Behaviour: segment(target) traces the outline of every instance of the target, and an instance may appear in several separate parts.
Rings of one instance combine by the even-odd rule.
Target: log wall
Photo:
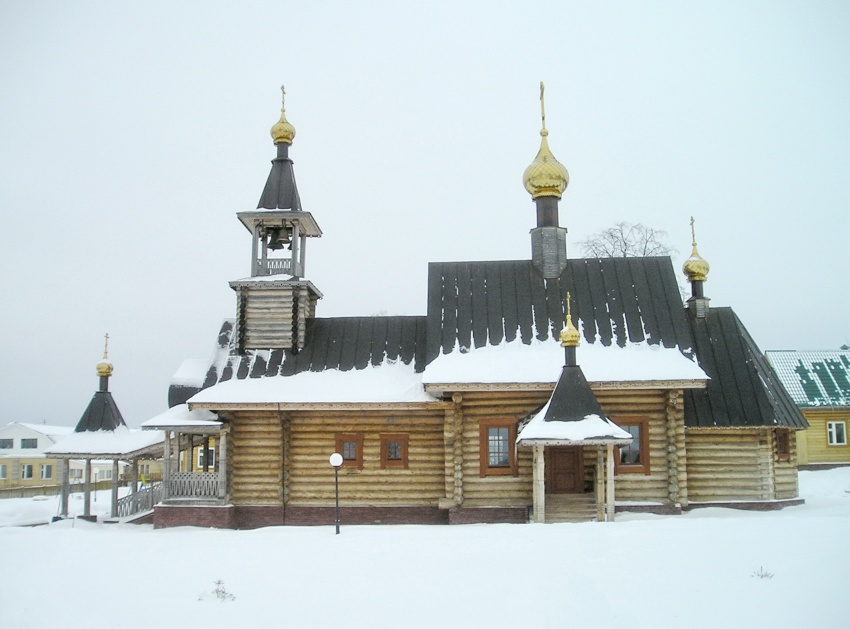
[[[436,506],[446,493],[444,474],[445,463],[444,440],[444,414],[442,409],[409,411],[300,411],[287,413],[288,432],[287,479],[285,490],[288,506],[325,506],[334,504],[334,475],[328,459],[336,447],[335,435],[339,433],[363,435],[363,469],[342,466],[339,473],[341,501],[347,506]],[[408,469],[391,468],[382,470],[380,466],[380,434],[408,434]]]
[[[467,392],[462,395],[461,407],[463,412],[462,427],[462,471],[463,485],[462,494],[464,507],[497,507],[530,506],[532,502],[532,448],[519,448],[517,453],[518,475],[489,476],[481,477],[480,468],[480,442],[479,421],[487,419],[511,419],[517,422],[544,404],[550,396],[551,392]]]
[[[772,428],[753,429],[688,429],[686,434],[687,454],[688,490],[690,502],[736,501],[747,500],[770,500],[776,498],[774,483],[774,462]]]
[[[776,436],[776,430],[770,432],[772,439],[774,486],[774,495],[776,499],[788,499],[797,498],[799,494],[798,477],[798,464],[796,440],[793,432],[790,436],[789,441],[790,456],[786,460],[782,460],[777,451]]]
[[[687,480],[683,408],[680,391],[652,390],[610,390],[594,392],[604,412],[613,419],[626,421],[630,418],[648,418],[650,474],[636,473],[618,473],[615,477],[615,500],[622,501],[677,503],[687,499]],[[585,448],[585,465],[586,479],[592,479],[596,462],[596,448]]]
[[[229,460],[228,466],[231,500],[234,505],[283,505],[282,485],[283,473],[283,434],[281,422],[277,412],[265,411],[230,413],[231,427],[230,439],[227,445]]]

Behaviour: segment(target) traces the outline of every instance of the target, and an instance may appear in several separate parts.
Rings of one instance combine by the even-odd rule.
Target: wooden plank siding
[[[777,498],[774,483],[774,462],[772,428],[756,428],[752,429],[687,429],[686,436],[689,498],[691,502],[735,501],[748,500],[769,500]]]
[[[334,473],[327,459],[335,451],[337,434],[355,434],[363,436],[363,468],[341,467],[339,474],[340,495],[346,506],[436,506],[445,495],[444,470],[444,412],[441,408],[432,410],[382,411],[291,411],[286,414],[288,441],[286,488],[287,504],[295,506],[325,506],[334,504]],[[380,434],[408,434],[408,469],[381,469]]]
[[[850,431],[850,409],[837,410],[829,409],[802,409],[803,415],[811,426],[805,431],[807,445],[808,463],[850,463],[850,438],[847,445],[828,445],[827,422],[841,421],[845,422],[845,428]]]

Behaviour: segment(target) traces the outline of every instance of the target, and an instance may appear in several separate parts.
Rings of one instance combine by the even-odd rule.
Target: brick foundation
[[[761,511],[770,511],[779,510],[791,506],[798,506],[806,503],[803,498],[785,500],[763,501],[729,502],[714,502],[692,503],[683,509],[687,511],[700,508],[718,507],[742,510]]]
[[[271,526],[281,526],[285,524],[285,507],[281,506],[234,506],[234,524],[233,528],[242,529],[253,529]]]
[[[523,524],[529,522],[529,507],[492,507],[470,508],[456,507],[449,510],[449,524],[499,523],[512,523]]]
[[[435,507],[384,507],[371,506],[367,507],[340,507],[340,514],[341,524],[346,525],[383,524],[448,524],[448,513]],[[334,507],[326,507],[290,506],[286,508],[285,524],[290,525],[306,526],[313,525],[333,525],[335,521],[335,512]]]
[[[154,509],[153,520],[154,528],[161,528],[181,526],[191,526],[213,528],[235,528],[234,507],[230,505],[218,506],[193,506],[171,505],[157,505]]]

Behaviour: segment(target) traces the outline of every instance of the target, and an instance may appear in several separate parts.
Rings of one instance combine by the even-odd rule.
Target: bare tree
[[[582,249],[584,255],[588,257],[637,257],[669,255],[677,251],[665,242],[667,232],[638,224],[631,224],[624,222],[618,222],[613,226],[592,234],[576,244]]]

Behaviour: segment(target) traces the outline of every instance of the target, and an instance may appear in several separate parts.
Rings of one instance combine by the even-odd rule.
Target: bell
[[[282,228],[274,228],[268,232],[269,236],[269,240],[267,246],[269,250],[278,250],[286,246],[290,245],[289,231],[285,228],[281,227]]]

